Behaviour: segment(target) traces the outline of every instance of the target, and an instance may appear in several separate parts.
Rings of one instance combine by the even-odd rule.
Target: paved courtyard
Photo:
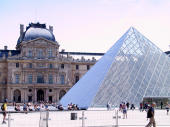
[[[133,127],[142,126],[144,127],[149,121],[146,117],[146,113],[145,111],[141,112],[138,110],[133,110],[135,111],[129,110],[128,113],[128,117],[127,119],[123,119],[122,114],[121,112],[117,112],[119,117],[117,122],[115,116],[116,110],[106,111],[108,110],[85,110],[83,111],[50,111],[49,114],[48,127],[79,127],[83,126],[88,127],[112,127],[118,123],[119,126]],[[40,124],[41,126],[42,127],[46,127],[46,112],[42,112],[40,116],[40,112],[33,112],[31,113],[26,113],[28,114],[22,113],[11,113],[11,119],[10,127],[39,127]],[[164,127],[170,127],[170,114],[166,116],[166,110],[156,110],[155,113],[155,117],[157,126]],[[0,124],[0,127],[9,127],[7,122],[7,124]],[[71,113],[73,117],[76,120],[71,120]],[[2,115],[1,113],[0,117],[1,123],[2,121]],[[40,121],[40,117],[41,115],[41,119]]]

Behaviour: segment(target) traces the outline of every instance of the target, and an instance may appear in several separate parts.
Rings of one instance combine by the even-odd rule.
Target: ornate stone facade
[[[24,32],[24,26],[20,24],[20,36],[17,43],[16,50],[8,50],[6,46],[4,50],[0,50],[0,102],[3,102],[4,99],[7,98],[9,102],[36,102],[40,101],[57,102],[88,70],[94,65],[96,61],[95,59],[89,60],[85,60],[84,58],[75,60],[73,57],[68,54],[65,56],[59,52],[59,45],[55,38],[53,34],[53,29],[50,25],[49,29],[46,28],[45,24],[38,24],[40,23],[35,24],[31,23]]]

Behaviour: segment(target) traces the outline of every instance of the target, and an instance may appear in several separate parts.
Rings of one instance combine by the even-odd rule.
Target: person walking
[[[148,112],[147,113],[147,118],[151,119],[149,121],[149,123],[144,127],[150,127],[153,123],[153,127],[156,127],[155,117],[154,119],[155,113],[154,108],[156,105],[157,104],[153,103],[152,104],[149,108]]]
[[[122,106],[123,114],[123,119],[125,119],[126,118],[127,120],[127,108],[125,103],[124,102]]]
[[[167,103],[166,108],[167,114],[168,116],[170,106],[168,102]]]
[[[3,120],[2,124],[6,124],[6,120],[5,122],[7,111],[7,100],[5,98],[5,100],[2,106],[1,105],[1,109],[3,112]]]

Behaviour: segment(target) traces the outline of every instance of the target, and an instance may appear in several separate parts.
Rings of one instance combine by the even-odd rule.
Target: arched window
[[[37,83],[44,83],[44,76],[42,74],[38,74],[37,77]]]
[[[66,93],[66,91],[65,90],[61,90],[59,94],[59,101]]]
[[[19,91],[18,89],[14,91],[13,97],[13,101],[19,103],[17,102],[21,102],[21,94],[20,89]]]

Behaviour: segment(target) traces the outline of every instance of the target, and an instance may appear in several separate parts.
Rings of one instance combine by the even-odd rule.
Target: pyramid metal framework
[[[66,106],[70,103],[78,104],[79,107],[105,107],[108,102],[114,105],[118,105],[122,102],[128,102],[133,103],[137,105],[142,101],[144,97],[170,97],[170,58],[162,51],[149,40],[136,30],[135,28],[131,27],[105,54],[81,79],[74,85],[60,101],[62,105]]]

